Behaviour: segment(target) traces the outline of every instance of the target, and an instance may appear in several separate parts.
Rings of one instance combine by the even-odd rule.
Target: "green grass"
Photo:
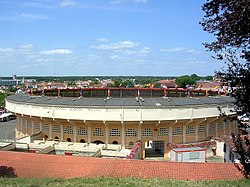
[[[153,179],[148,179],[126,178],[88,178],[66,179],[54,179],[50,178],[40,179],[36,179],[32,178],[28,179],[20,178],[0,178],[0,187],[58,187],[77,187],[81,186],[86,187],[126,187],[162,187],[173,186],[173,187],[177,186],[190,187],[200,186],[209,187],[209,186],[214,187],[228,187],[237,186],[241,187],[250,186],[250,180],[244,179],[246,180],[229,180],[221,181],[223,180],[205,181],[187,181],[175,180]]]

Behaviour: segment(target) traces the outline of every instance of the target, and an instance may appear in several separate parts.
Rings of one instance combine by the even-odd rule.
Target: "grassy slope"
[[[130,187],[128,186],[145,187],[151,187],[181,186],[186,187],[201,186],[210,187],[208,186],[214,187],[218,186],[219,187],[225,187],[240,186],[238,187],[250,186],[250,180],[244,179],[246,180],[239,180],[233,181],[235,180],[219,181],[221,180],[213,181],[182,181],[174,180],[152,179],[147,179],[125,178],[89,178],[67,179],[39,179],[9,178],[0,178],[0,187],[14,186],[27,187],[25,186],[40,187],[54,187],[58,186],[63,187],[65,186],[70,187],[70,186],[75,187],[80,186],[89,187],[87,186],[96,187],[94,186],[101,187],[110,187],[115,186],[113,187],[123,186]]]

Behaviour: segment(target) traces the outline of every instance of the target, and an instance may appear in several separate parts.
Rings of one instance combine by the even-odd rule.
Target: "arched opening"
[[[146,158],[155,157],[164,157],[164,141],[156,141],[150,140],[145,142],[145,156]]]
[[[56,135],[56,137],[54,137],[54,141],[59,141],[59,139]]]
[[[47,134],[46,136],[45,134],[44,139],[47,140],[48,138]]]
[[[117,146],[118,142],[119,141],[113,141],[112,144],[116,144]]]
[[[82,139],[81,138],[80,143],[85,143],[85,141],[86,140]]]
[[[130,141],[129,144],[130,147],[133,147],[134,146],[134,142],[132,141]]]
[[[69,138],[66,139],[67,142],[71,142],[71,139]]]
[[[106,144],[102,141],[100,140],[96,140],[91,143],[94,143],[98,145],[99,144]]]

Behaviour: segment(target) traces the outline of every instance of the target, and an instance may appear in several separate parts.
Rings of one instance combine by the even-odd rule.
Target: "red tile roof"
[[[48,177],[65,178],[88,177],[117,177],[121,178],[126,177],[149,178],[181,179],[182,180],[209,180],[240,179],[244,178],[243,176],[232,163],[182,163],[162,161],[129,160],[103,158],[77,157],[67,156],[49,155],[2,151],[0,154],[0,160],[1,166],[12,167],[17,177],[23,177],[27,178],[34,177],[39,178]]]

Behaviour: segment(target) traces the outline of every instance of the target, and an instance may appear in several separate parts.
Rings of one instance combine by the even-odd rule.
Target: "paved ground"
[[[5,122],[0,122],[0,140],[14,140],[15,136],[15,132],[16,120],[13,120]]]

